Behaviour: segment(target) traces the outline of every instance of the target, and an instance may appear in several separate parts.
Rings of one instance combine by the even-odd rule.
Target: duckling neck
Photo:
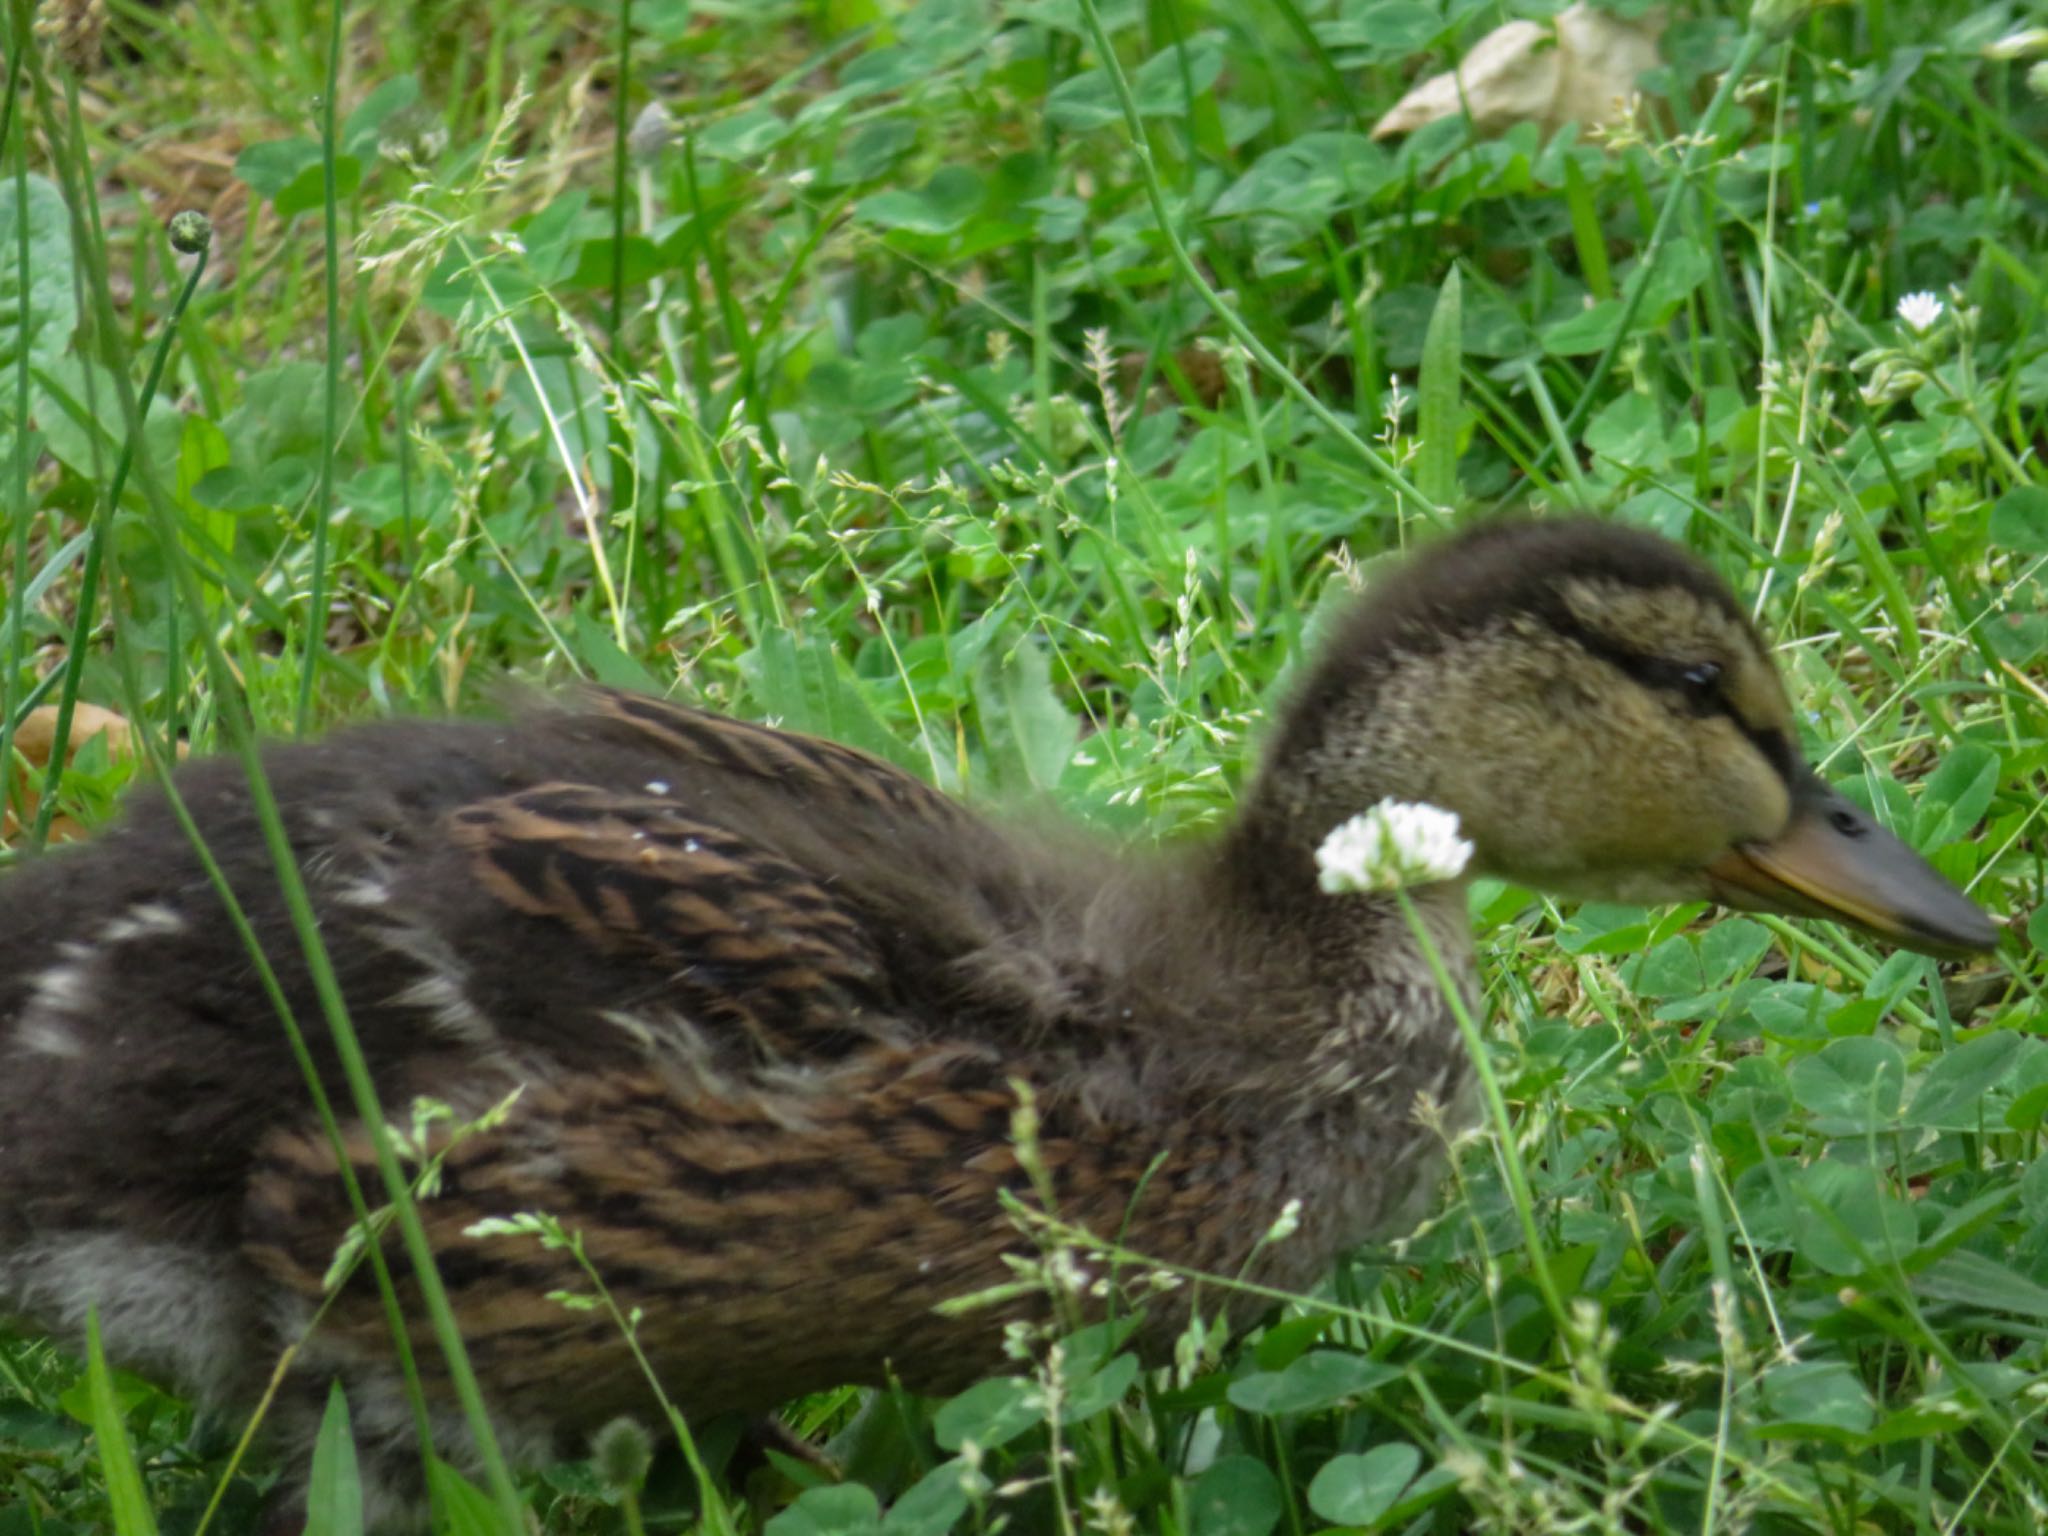
[[[1412,889],[1406,906],[1394,894],[1328,894],[1319,887],[1315,847],[1299,818],[1283,818],[1254,798],[1216,847],[1212,875],[1222,900],[1267,955],[1270,973],[1292,975],[1303,999],[1320,998],[1303,1011],[1323,1018],[1310,1026],[1352,1033],[1361,1017],[1407,1015],[1393,1030],[1398,1034],[1425,1015],[1449,1037],[1453,1025],[1435,966],[1475,1005],[1476,980],[1464,882],[1452,881]]]
[[[1341,949],[1359,945],[1392,946],[1396,929],[1414,938],[1398,898],[1390,894],[1357,893],[1333,896],[1321,889],[1314,841],[1272,823],[1252,809],[1242,815],[1215,847],[1212,877],[1220,886],[1224,900],[1260,927],[1315,935]],[[1464,929],[1463,880],[1413,888],[1409,900],[1434,937],[1439,929]]]
[[[1250,821],[1240,823],[1213,850],[1216,906],[1227,908],[1241,972],[1231,1026],[1240,1056],[1225,1097],[1232,1110],[1264,1124],[1295,1124],[1328,1139],[1318,1156],[1356,1171],[1332,1213],[1334,1245],[1350,1244],[1394,1224],[1394,1194],[1427,1181],[1404,1175],[1401,1167],[1439,1141],[1415,1117],[1419,1100],[1438,1105],[1445,1130],[1460,1128],[1471,1118],[1469,1062],[1445,979],[1468,1009],[1479,1007],[1477,980],[1463,885],[1453,882],[1413,889],[1405,906],[1395,895],[1324,893],[1317,885],[1312,849]]]

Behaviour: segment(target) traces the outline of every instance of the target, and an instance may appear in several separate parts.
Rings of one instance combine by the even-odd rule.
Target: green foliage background
[[[847,1482],[778,1459],[749,1470],[717,1427],[632,1497],[571,1462],[522,1485],[550,1529],[719,1528],[807,1533],[1476,1531],[2034,1532],[2048,1507],[2048,1197],[2042,807],[2048,656],[2048,351],[2042,6],[1902,0],[1767,15],[1679,4],[1629,127],[1474,137],[1456,120],[1386,143],[1368,131],[1405,88],[1531,5],[1447,0],[828,0],[721,3],[150,6],[121,0],[104,41],[57,47],[91,17],[17,10],[0,231],[0,405],[7,527],[0,757],[31,710],[73,695],[127,714],[145,746],[227,747],[243,709],[263,734],[478,701],[504,676],[649,686],[851,741],[986,801],[1042,796],[1137,837],[1208,827],[1228,812],[1248,742],[1324,604],[1410,540],[1507,505],[1583,506],[1687,540],[1757,600],[1824,770],[2011,923],[2000,960],[1957,975],[1808,924],[1549,904],[1482,885],[1497,1063],[1519,1117],[1513,1143],[1464,1146],[1445,1215],[1398,1249],[1365,1254],[1251,1340],[1190,1340],[1182,1370],[1149,1376],[1101,1330],[943,1405],[844,1394],[791,1406],[796,1428],[830,1434]],[[234,1427],[24,1335],[0,1349],[0,1534],[191,1528],[221,1486],[215,1529],[248,1530],[267,1471],[227,1474]],[[106,818],[134,760],[89,744],[11,840]],[[165,226],[187,204],[213,214],[214,248],[192,291]],[[346,1530],[352,1464],[337,1428],[320,1467],[333,1529]],[[1527,1168],[1542,1251],[1528,1247],[1502,1160]],[[458,1489],[445,1522],[492,1530],[489,1500]],[[1915,290],[1945,305],[1924,333],[1895,314]],[[1574,1299],[1560,1314],[1533,1281],[1540,1263]]]

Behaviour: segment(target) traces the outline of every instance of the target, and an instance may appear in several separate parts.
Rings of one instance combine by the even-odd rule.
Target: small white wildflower
[[[1066,1248],[1058,1248],[1051,1253],[1045,1265],[1046,1279],[1067,1293],[1075,1296],[1084,1292],[1092,1278],[1084,1267],[1077,1262],[1072,1251]]]
[[[1298,1197],[1288,1199],[1279,1215],[1268,1229],[1264,1241],[1268,1243],[1276,1243],[1286,1240],[1299,1230],[1301,1222],[1302,1201]]]
[[[1316,852],[1319,887],[1327,893],[1390,891],[1405,886],[1451,880],[1464,871],[1474,851],[1471,843],[1460,836],[1457,815],[1437,807],[1388,799],[1340,824],[1328,834]]]
[[[1916,334],[1925,334],[1940,318],[1944,311],[1943,302],[1932,292],[1921,291],[1907,294],[1899,300],[1896,310],[1898,318]]]

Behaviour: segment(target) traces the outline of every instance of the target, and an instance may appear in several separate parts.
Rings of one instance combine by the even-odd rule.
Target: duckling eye
[[[1690,702],[1697,706],[1711,705],[1718,700],[1723,670],[1718,662],[1702,661],[1685,666],[1680,675],[1681,686]]]

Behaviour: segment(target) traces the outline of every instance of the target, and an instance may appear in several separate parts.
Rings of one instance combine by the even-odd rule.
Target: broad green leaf
[[[930,69],[937,69],[965,58],[982,48],[996,32],[998,10],[979,0],[922,0],[896,23],[906,43]]]
[[[880,1508],[873,1492],[860,1484],[831,1484],[806,1490],[794,1503],[766,1523],[763,1536],[869,1536],[882,1530]]]
[[[382,129],[393,116],[409,109],[419,100],[420,91],[416,77],[406,74],[381,82],[350,112],[340,131],[339,144],[343,151],[366,161],[377,152]]]
[[[1826,989],[1807,983],[1769,982],[1749,1000],[1749,1009],[1758,1027],[1774,1038],[1790,1042],[1815,1043],[1829,1039],[1824,1018],[1836,1001]]]
[[[35,371],[36,396],[35,416],[47,439],[51,453],[70,470],[88,480],[108,480],[127,433],[114,376],[103,365],[75,356],[61,358]],[[167,472],[177,462],[184,421],[174,406],[160,395],[153,400],[144,424],[150,462]],[[140,498],[139,488],[128,493]]]
[[[1607,347],[1619,331],[1624,311],[1621,299],[1611,299],[1595,303],[1580,313],[1543,327],[1540,334],[1543,351],[1552,356],[1575,356],[1595,354]]]
[[[1305,221],[1327,218],[1330,214],[1365,203],[1394,177],[1393,157],[1363,134],[1343,132],[1309,133],[1266,152],[1233,184],[1222,193],[1209,210],[1212,217],[1225,218],[1261,212]]]
[[[1220,31],[1210,30],[1196,33],[1177,46],[1164,47],[1129,77],[1132,91],[1140,116],[1181,116],[1213,86],[1222,73],[1226,60],[1226,38]]]
[[[481,1489],[448,1464],[436,1458],[428,1463],[428,1480],[437,1514],[436,1536],[525,1536],[525,1532],[509,1533],[504,1531],[495,1502]]]
[[[1037,1386],[1023,1378],[1000,1377],[983,1380],[946,1402],[933,1414],[933,1436],[944,1450],[957,1451],[968,1441],[985,1450],[1004,1444],[1042,1421],[1045,1415]]]
[[[1263,1462],[1247,1455],[1225,1455],[1212,1464],[1187,1492],[1188,1536],[1267,1536],[1279,1522],[1283,1510],[1282,1491],[1274,1474]]]
[[[1638,994],[1660,1000],[1698,995],[1706,986],[1698,951],[1689,935],[1679,934],[1667,939],[1623,969],[1625,979]]]
[[[607,686],[649,693],[663,692],[660,684],[640,661],[623,650],[601,620],[579,608],[573,614],[577,658],[588,666],[591,674],[598,682]]]
[[[934,1468],[892,1503],[881,1524],[888,1536],[947,1536],[971,1503],[967,1483],[977,1476],[962,1460],[953,1459]]]
[[[576,265],[565,281],[568,286],[608,291],[613,281],[613,251],[623,249],[622,279],[626,288],[639,285],[662,272],[668,263],[653,242],[639,235],[628,235],[621,247],[608,236],[586,241],[578,248]]]
[[[1187,113],[1192,98],[1206,94],[1222,72],[1226,58],[1223,34],[1210,30],[1188,38],[1183,47],[1163,49],[1129,75],[1129,86],[1140,117],[1181,117]],[[1066,79],[1045,97],[1044,115],[1055,126],[1075,133],[1086,132],[1121,120],[1122,110],[1112,81],[1105,70],[1093,69]]]
[[[1125,1354],[1113,1357],[1102,1368],[1068,1384],[1060,1406],[1062,1423],[1074,1423],[1110,1408],[1123,1399],[1135,1382],[1139,1373],[1139,1361],[1133,1356]]]
[[[1594,454],[1627,468],[1656,468],[1670,461],[1674,446],[1658,403],[1652,396],[1630,391],[1610,402],[1592,417],[1581,436],[1585,446]]]
[[[1636,317],[1635,330],[1657,329],[1668,320],[1680,302],[1705,282],[1712,269],[1708,258],[1693,240],[1680,238],[1662,248],[1653,268],[1645,278],[1643,295]]]
[[[987,190],[980,176],[963,165],[943,166],[924,186],[916,190],[890,189],[859,200],[854,209],[856,218],[884,229],[933,236],[949,234],[959,229],[983,204]]]
[[[2035,609],[1988,614],[1984,623],[1986,639],[1998,656],[2017,665],[2024,665],[2048,650],[2048,612]]]
[[[913,766],[912,756],[881,722],[854,681],[847,676],[833,648],[822,639],[798,640],[786,631],[777,629],[764,632],[756,648],[741,661],[762,711],[777,718],[784,727],[826,737],[863,749],[905,767]]]
[[[1960,742],[1950,749],[1923,784],[1912,841],[1924,848],[1936,849],[1966,834],[1984,814],[2005,774],[1999,753],[1977,742]]]
[[[2007,491],[1993,506],[1988,525],[1989,541],[1995,549],[2024,554],[2048,554],[2048,488],[2024,484]]]
[[[1716,923],[1699,937],[1698,947],[1705,988],[1720,987],[1751,970],[1762,958],[1773,940],[1769,930],[1751,919],[1735,918]]]
[[[44,1411],[25,1401],[0,1401],[0,1442],[13,1449],[35,1455],[50,1453],[69,1453],[81,1444],[90,1421],[90,1404],[86,1404],[86,1416],[84,1422],[74,1422],[71,1417]]]
[[[1331,1407],[1399,1377],[1398,1369],[1361,1355],[1335,1350],[1314,1350],[1277,1372],[1258,1372],[1230,1384],[1228,1400],[1240,1409],[1269,1415],[1312,1412]]]
[[[1903,1093],[1905,1060],[1897,1045],[1878,1037],[1852,1037],[1834,1041],[1818,1054],[1793,1063],[1787,1076],[1796,1101],[1813,1115],[1816,1129],[1827,1135],[1857,1135],[1892,1124],[1897,1117]]]
[[[1956,1249],[1911,1278],[1916,1292],[1931,1299],[2048,1321],[2048,1289],[1992,1258],[1968,1249]]]
[[[323,166],[317,162],[302,171],[273,197],[274,206],[281,217],[289,218],[297,214],[322,208],[325,196],[325,172]],[[359,189],[363,176],[363,163],[356,155],[338,153],[335,159],[336,199],[347,200]]]
[[[1765,1418],[1758,1431],[1768,1436],[1779,1436],[1807,1430],[1833,1431],[1856,1436],[1870,1429],[1876,1420],[1875,1407],[1861,1378],[1847,1366],[1837,1361],[1817,1360],[1776,1365],[1765,1372],[1760,1385]]]
[[[1796,1251],[1819,1269],[1831,1275],[1855,1275],[1896,1262],[1911,1254],[1919,1230],[1914,1207],[1884,1186],[1880,1172],[1867,1165],[1824,1160],[1798,1170],[1791,1187],[1790,1232]]]
[[[745,161],[760,159],[789,136],[792,126],[767,106],[756,106],[708,124],[696,135],[695,146],[699,153],[718,158]]]
[[[1363,60],[1394,62],[1405,60],[1431,46],[1444,27],[1444,17],[1438,7],[1411,0],[1378,0],[1374,3],[1339,8],[1337,18],[1316,24],[1317,41],[1325,48],[1359,54]]]
[[[1972,1131],[1996,1127],[1996,1118],[1985,1114],[1984,1095],[2010,1077],[2022,1051],[2022,1037],[2011,1030],[2000,1030],[1960,1044],[1941,1055],[1921,1077],[1905,1117],[1906,1124],[1938,1129]]]
[[[1367,1527],[1393,1506],[1421,1466],[1421,1452],[1405,1441],[1379,1445],[1364,1453],[1334,1456],[1319,1469],[1309,1485],[1307,1496],[1310,1509],[1321,1518],[1341,1526]]]
[[[298,136],[253,144],[240,151],[234,166],[235,175],[263,198],[273,199],[309,170],[318,177],[322,151],[318,142],[308,137]]]
[[[1642,908],[1589,901],[1579,906],[1558,934],[1557,943],[1569,954],[1625,954],[1639,950],[1648,937],[1649,926]]]
[[[66,205],[56,186],[38,175],[26,177],[27,245],[26,289],[20,261],[20,203],[13,177],[0,178],[0,365],[8,381],[0,393],[0,415],[14,416],[13,367],[21,352],[25,325],[27,353],[34,364],[49,368],[68,353],[78,318],[71,233]]]
[[[1020,781],[1040,790],[1056,788],[1079,740],[1079,722],[1060,702],[1051,686],[1049,661],[1043,648],[1029,636],[1005,651],[988,653],[975,678],[976,704],[999,780]]]

